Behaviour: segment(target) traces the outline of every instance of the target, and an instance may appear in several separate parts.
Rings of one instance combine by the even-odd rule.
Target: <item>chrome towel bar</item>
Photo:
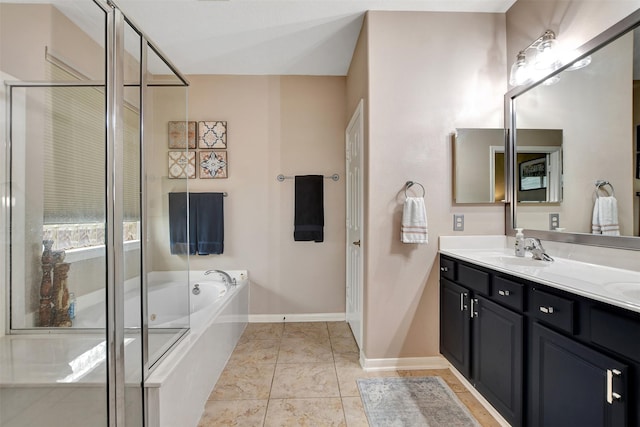
[[[286,176],[282,174],[280,174],[277,176],[277,180],[280,182],[282,182],[286,179],[293,179],[296,177],[292,176]],[[339,180],[339,176],[336,172],[335,174],[328,176],[322,176],[326,179],[330,179],[334,181],[338,181]]]

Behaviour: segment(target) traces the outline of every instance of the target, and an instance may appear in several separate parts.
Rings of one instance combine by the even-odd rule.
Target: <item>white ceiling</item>
[[[154,42],[183,74],[311,75],[346,75],[366,10],[481,12],[505,13],[516,0],[114,0],[120,9]],[[83,28],[90,30],[87,19],[88,0],[30,0],[37,2],[53,3],[73,20],[77,22],[80,14],[85,16]]]
[[[361,26],[365,11],[371,10],[505,12],[516,0],[258,0],[115,0],[119,6],[148,36],[184,74],[323,75],[346,75]]]

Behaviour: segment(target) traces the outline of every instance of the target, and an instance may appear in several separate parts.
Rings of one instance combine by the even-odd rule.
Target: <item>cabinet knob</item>
[[[440,271],[444,272],[448,272],[448,267],[440,267]]]
[[[510,291],[508,290],[500,290],[498,291],[499,295],[504,296],[508,296],[510,295]]]
[[[546,314],[553,314],[554,312],[554,308],[551,306],[547,307],[541,306],[540,305],[539,310],[542,312]]]

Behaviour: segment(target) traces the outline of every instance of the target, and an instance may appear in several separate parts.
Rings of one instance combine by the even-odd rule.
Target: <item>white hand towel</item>
[[[401,227],[401,241],[404,243],[428,243],[428,236],[427,219],[424,198],[420,197],[407,197],[404,203]]]
[[[598,234],[616,236],[620,235],[618,219],[618,215],[617,202],[616,198],[612,196],[606,197],[599,197],[595,200],[592,224],[592,234]]]

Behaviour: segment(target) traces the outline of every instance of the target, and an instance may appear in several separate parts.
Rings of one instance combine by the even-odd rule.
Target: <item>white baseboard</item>
[[[404,370],[416,370],[439,369],[449,369],[449,364],[444,357],[440,356],[426,357],[402,358],[368,359],[366,359],[361,352],[360,362],[363,369],[368,372],[377,371]]]
[[[278,323],[283,322],[287,323],[294,322],[310,322],[345,321],[346,317],[345,313],[311,313],[307,314],[250,314],[248,319],[249,323]]]
[[[487,401],[467,379],[454,367],[449,364],[449,369],[460,381],[479,402],[497,421],[502,427],[512,427],[491,404]]]

